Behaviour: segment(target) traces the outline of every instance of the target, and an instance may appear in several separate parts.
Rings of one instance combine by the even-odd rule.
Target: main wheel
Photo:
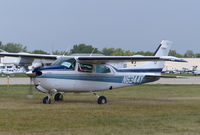
[[[43,98],[43,104],[51,104],[51,99],[47,96]]]
[[[57,101],[62,101],[63,99],[63,95],[61,93],[57,93],[56,95],[55,93],[54,100]]]
[[[106,97],[102,96],[100,96],[97,101],[99,105],[100,104],[106,104],[107,102],[107,101]]]

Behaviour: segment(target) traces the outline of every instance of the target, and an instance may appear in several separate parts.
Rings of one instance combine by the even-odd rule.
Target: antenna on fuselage
[[[91,57],[94,52],[96,48],[94,48],[91,53],[90,55]]]
[[[62,56],[65,56],[67,54],[67,50],[65,50]]]
[[[68,46],[67,47],[62,56],[63,56],[67,55],[68,49],[70,54],[70,50]]]
[[[70,46],[67,46],[66,50],[64,51],[63,56],[67,55],[67,53],[68,53],[68,55],[70,55]],[[69,53],[68,52],[69,52]]]
[[[2,49],[0,49],[0,52],[8,52]]]

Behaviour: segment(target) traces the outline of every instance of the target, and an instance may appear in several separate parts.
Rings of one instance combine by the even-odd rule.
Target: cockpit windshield
[[[68,68],[69,69],[73,69],[74,71],[75,67],[76,61],[74,58],[64,57],[62,57],[56,60],[56,61],[52,63],[52,66],[64,66]]]

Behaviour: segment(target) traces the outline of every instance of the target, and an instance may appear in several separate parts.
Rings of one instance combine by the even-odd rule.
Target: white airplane
[[[24,66],[33,65],[31,66],[36,67],[51,63],[57,59],[58,58],[62,56],[60,55],[53,55],[37,54],[33,54],[22,52],[17,53],[13,53],[7,52],[1,49],[0,50],[0,57],[4,56],[4,59],[0,62],[5,63],[10,63],[20,66]],[[15,58],[12,58],[13,57]]]
[[[50,104],[52,94],[55,94],[54,99],[55,101],[59,101],[63,100],[63,92],[90,92],[97,96],[97,104],[106,104],[107,100],[105,96],[100,96],[95,93],[99,91],[110,90],[121,87],[126,87],[126,86],[142,84],[155,81],[162,77],[172,77],[170,76],[165,76],[161,75],[161,72],[164,67],[164,61],[186,62],[185,60],[171,56],[167,56],[169,52],[172,42],[163,40],[153,56],[63,56],[59,58],[48,67],[37,66],[34,70],[27,72],[27,75],[32,78],[35,86],[38,91],[48,94],[43,100],[43,104]],[[111,65],[110,63],[129,62],[134,62],[136,61],[148,61],[144,65],[128,68],[123,68],[119,69]],[[41,58],[56,59],[58,56],[43,57],[40,55],[27,55],[29,54],[24,55],[9,53],[7,53],[8,55],[0,53],[0,56],[10,56],[28,58]]]

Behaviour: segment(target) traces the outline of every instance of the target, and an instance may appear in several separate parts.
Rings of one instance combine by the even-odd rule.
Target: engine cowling
[[[43,67],[45,65],[41,62],[35,62],[37,63],[33,63],[30,70],[33,70],[40,67]]]

